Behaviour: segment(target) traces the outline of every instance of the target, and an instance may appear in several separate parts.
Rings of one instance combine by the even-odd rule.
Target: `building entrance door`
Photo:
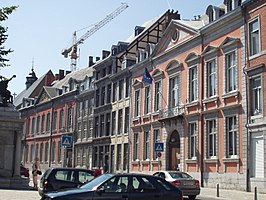
[[[180,137],[178,132],[177,131],[173,131],[175,132],[172,132],[170,139],[168,143],[169,147],[169,170],[180,170]]]

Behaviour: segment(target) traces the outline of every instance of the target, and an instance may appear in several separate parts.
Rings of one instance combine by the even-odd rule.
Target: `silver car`
[[[153,174],[154,176],[158,176],[165,179],[167,181],[178,187],[183,193],[183,196],[188,196],[190,200],[194,200],[196,197],[196,196],[200,194],[200,187],[199,180],[197,180],[192,177],[188,174],[184,172],[176,171],[158,171]]]

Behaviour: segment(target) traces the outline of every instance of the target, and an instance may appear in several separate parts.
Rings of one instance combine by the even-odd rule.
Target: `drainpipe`
[[[204,187],[204,169],[203,165],[204,157],[204,121],[203,116],[201,111],[200,115],[201,123],[201,138],[200,142],[201,146],[200,165],[200,174],[201,186]],[[204,84],[203,86],[204,80],[204,74],[203,59],[201,56],[200,61],[202,62],[200,62],[202,66],[201,67],[201,100],[204,98]],[[203,52],[204,48],[204,34],[203,36],[201,32],[201,52]],[[202,105],[201,106],[202,108]]]
[[[50,138],[49,144],[50,142],[49,149],[49,157],[48,166],[51,167],[52,157],[52,146],[53,142],[52,141],[53,131],[53,127],[54,111],[54,103],[52,99],[52,106],[51,115],[50,120],[51,118],[50,123],[50,136],[49,140]],[[55,153],[54,151],[53,153]]]
[[[131,130],[131,113],[132,113],[134,112],[130,112],[129,117],[128,128],[129,126],[128,133],[128,155],[127,172],[128,174],[130,171],[130,157],[131,159],[130,154],[131,154],[130,152],[132,148],[131,149],[132,141],[131,135],[132,137]],[[132,95],[130,95],[131,93],[131,87],[128,88],[130,89],[129,94],[130,96],[129,97],[130,101],[129,99],[129,110],[133,109],[131,108],[132,106],[132,101],[131,103],[132,99]],[[132,79],[131,81],[131,78],[129,82],[131,83]]]
[[[251,191],[250,184],[250,168],[249,164],[250,152],[250,137],[249,130],[250,118],[249,101],[250,95],[249,97],[249,92],[248,75],[246,70],[249,65],[249,59],[247,59],[249,54],[248,42],[247,33],[247,21],[245,17],[246,10],[246,6],[244,4],[242,7],[242,14],[244,21],[244,29],[245,47],[245,62],[243,70],[243,72],[245,76],[245,80],[246,98],[246,125],[245,123],[246,131],[246,138],[247,136],[246,145],[246,191],[249,192]]]

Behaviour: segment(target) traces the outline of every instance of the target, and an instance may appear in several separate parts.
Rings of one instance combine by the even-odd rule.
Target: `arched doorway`
[[[180,138],[179,134],[176,130],[172,132],[170,138],[168,142],[169,148],[169,170],[177,170],[178,166],[180,169]]]

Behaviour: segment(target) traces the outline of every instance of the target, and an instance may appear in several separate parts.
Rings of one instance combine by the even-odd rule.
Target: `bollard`
[[[218,183],[216,187],[217,191],[217,197],[221,196],[219,194],[219,185]]]
[[[254,200],[257,200],[257,187],[255,187],[254,190]]]

